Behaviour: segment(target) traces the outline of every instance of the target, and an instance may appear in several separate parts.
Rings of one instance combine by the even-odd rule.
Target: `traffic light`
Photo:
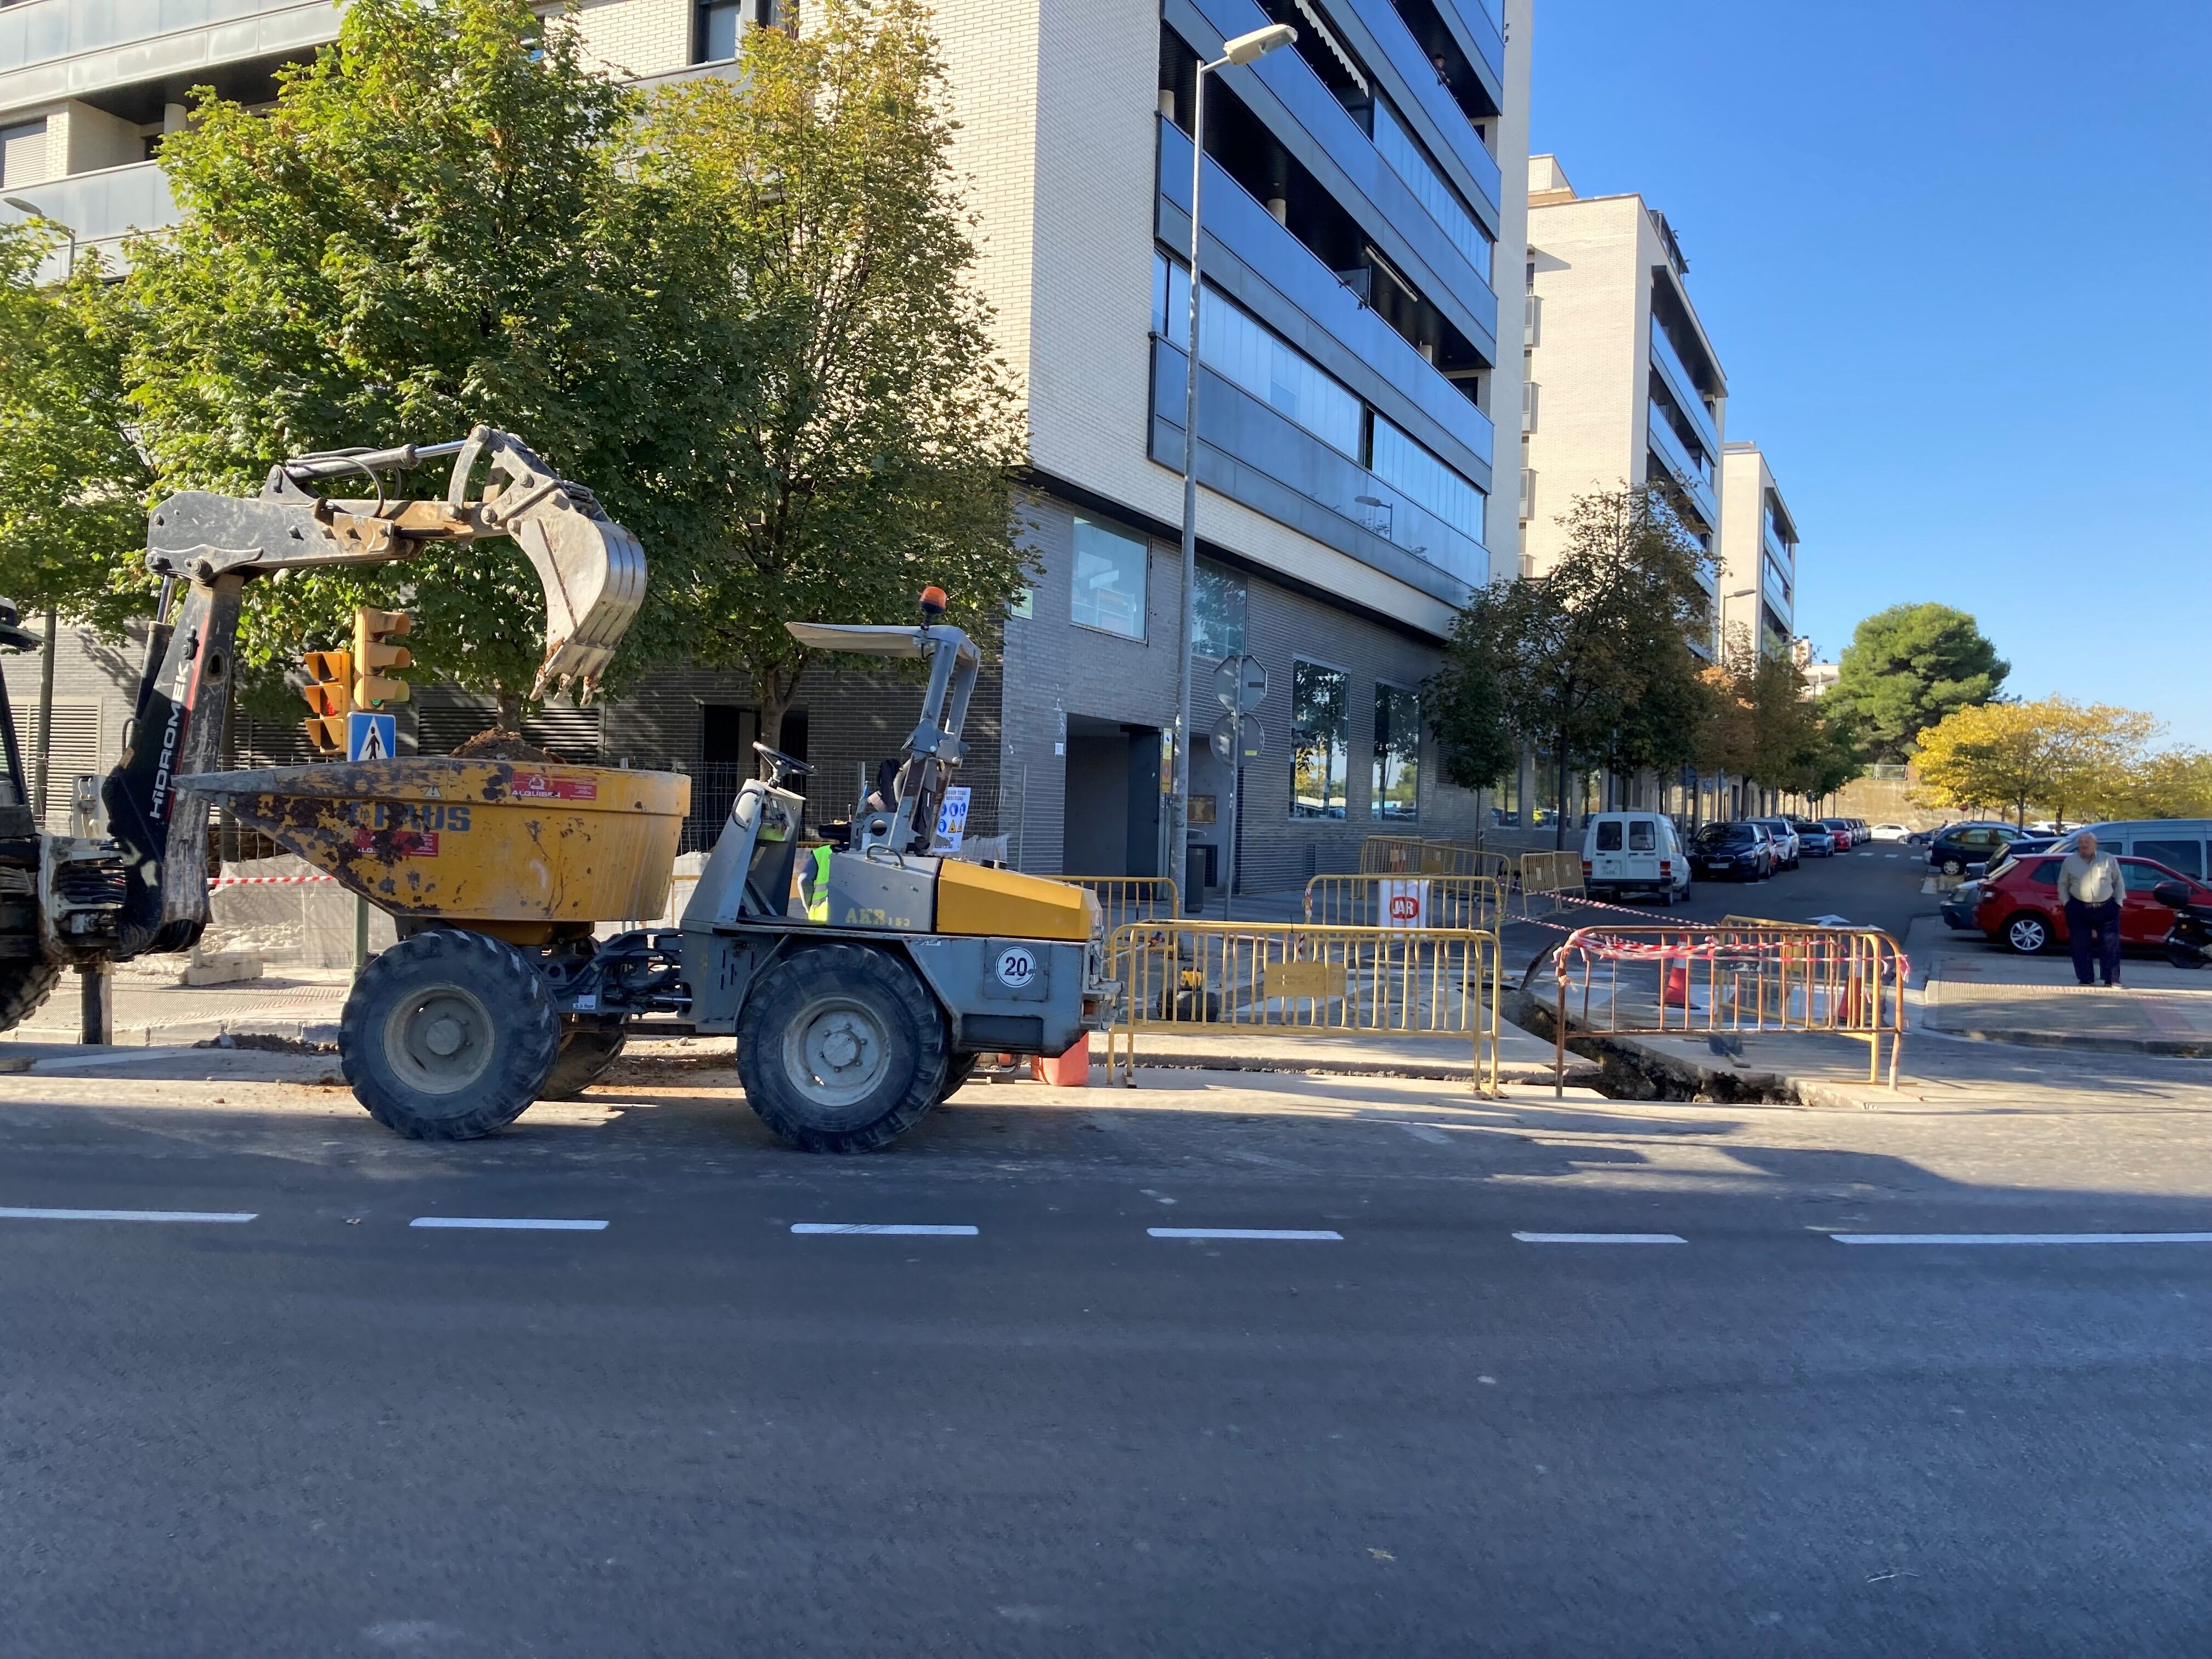
[[[386,677],[385,671],[405,669],[411,665],[411,656],[407,647],[388,642],[410,632],[410,614],[363,607],[356,610],[353,660],[355,677],[351,705],[357,710],[370,710],[382,704],[403,702],[409,700],[410,689],[406,682]]]
[[[351,706],[353,653],[342,651],[308,651],[304,656],[310,683],[301,690],[313,715],[303,722],[309,741],[319,751],[343,755],[346,752],[348,714]]]

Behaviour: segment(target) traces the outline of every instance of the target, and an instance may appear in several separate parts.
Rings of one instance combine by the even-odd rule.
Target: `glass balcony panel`
[[[1374,142],[1385,160],[1413,191],[1486,283],[1493,280],[1493,241],[1385,103],[1377,101],[1373,107]]]
[[[1654,320],[1650,328],[1652,362],[1669,393],[1689,417],[1711,453],[1717,454],[1721,449],[1718,432],[1689,371],[1674,349],[1663,328]]]
[[[1364,26],[1383,57],[1442,135],[1452,152],[1451,157],[1468,171],[1478,192],[1495,212],[1503,198],[1499,163],[1474,131],[1463,110],[1437,80],[1434,69],[1390,0],[1343,0],[1343,5]],[[1470,30],[1478,35],[1486,32],[1477,23]]]
[[[1249,304],[1263,319],[1370,403],[1405,417],[1424,416],[1477,460],[1492,461],[1495,434],[1491,420],[1401,335],[1358,298],[1319,258],[1209,158],[1206,173],[1204,221],[1211,261],[1224,252],[1267,285],[1281,305]],[[1164,118],[1159,122],[1158,190],[1176,216],[1172,235],[1163,225],[1163,240],[1187,247],[1191,150],[1188,136]],[[1170,307],[1164,334],[1180,340],[1184,328],[1181,312]]]
[[[0,71],[81,53],[136,44],[171,33],[286,12],[319,10],[325,14],[330,33],[335,34],[337,9],[324,0],[31,0],[30,3],[0,9]]]
[[[1471,587],[1488,580],[1488,554],[1478,542],[1389,483],[1344,456],[1224,377],[1207,368],[1200,382],[1199,476],[1206,487],[1388,572],[1408,556]],[[1154,348],[1152,458],[1170,468],[1181,466],[1184,357],[1179,348],[1158,339]]]
[[[179,215],[160,164],[149,161],[51,180],[9,192],[35,206],[46,217],[76,233],[79,252],[100,245],[112,268],[118,261],[117,242],[132,232],[157,230],[176,223]],[[66,273],[66,247],[51,255],[41,272],[42,278],[55,279]],[[0,210],[12,222],[26,217],[15,209]]]
[[[1648,422],[1650,449],[1684,492],[1709,529],[1718,525],[1718,514],[1710,483],[1659,410],[1650,410]]]

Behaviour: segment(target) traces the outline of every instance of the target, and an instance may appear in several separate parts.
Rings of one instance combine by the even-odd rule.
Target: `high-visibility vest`
[[[811,892],[806,895],[806,916],[809,921],[827,922],[830,918],[830,862],[833,848],[826,844],[812,849],[812,884]]]

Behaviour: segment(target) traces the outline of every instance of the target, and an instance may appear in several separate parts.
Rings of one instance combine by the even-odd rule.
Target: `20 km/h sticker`
[[[1033,951],[1026,946],[1015,945],[1005,949],[999,954],[994,965],[995,975],[1001,984],[1012,989],[1023,989],[1033,982],[1036,975],[1037,963]]]

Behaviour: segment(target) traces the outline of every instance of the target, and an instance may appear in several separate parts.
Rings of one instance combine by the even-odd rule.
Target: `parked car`
[[[1991,822],[1964,822],[1949,825],[1929,845],[1928,860],[1930,867],[1948,876],[1964,875],[1971,865],[1985,865],[2021,834],[2013,825]]]
[[[1836,851],[1834,833],[1819,820],[1801,817],[1790,819],[1790,823],[1799,837],[1801,856],[1831,857]]]
[[[1939,908],[1946,925],[1955,931],[1979,932],[1976,914],[1981,894],[1981,884],[1977,881],[1965,881],[1942,896]]]
[[[2055,842],[2051,850],[2062,854],[2073,852],[2078,836],[2087,831],[2096,836],[2100,850],[2118,855],[2148,858],[2164,864],[2195,881],[2212,878],[2212,819],[2164,819],[2101,822],[2077,827]]]
[[[1855,843],[1856,836],[1850,820],[1838,817],[1821,819],[1824,825],[1829,829],[1835,839],[1836,851],[1839,853],[1848,852]]]
[[[2068,943],[2063,905],[2057,898],[2057,877],[2063,858],[2051,852],[2014,861],[2000,873],[1980,883],[1974,922],[1986,936],[2021,955],[2064,948]],[[2212,887],[2148,859],[2123,856],[2118,860],[2124,884],[2120,929],[2124,945],[2160,948],[2173,924],[2173,911],[2154,896],[2152,890],[2163,882],[2182,881],[2189,888],[2191,902],[2212,904]]]
[[[1767,830],[1775,845],[1778,867],[1795,871],[1802,862],[1802,848],[1796,831],[1790,820],[1783,817],[1767,817],[1751,820]]]
[[[1893,823],[1881,823],[1871,825],[1871,839],[1879,842],[1905,842],[1910,838],[1911,832],[1906,825]]]
[[[2016,837],[2003,848],[1992,854],[1985,865],[1984,876],[1994,876],[2011,860],[2042,853],[2053,846],[2057,837],[2031,833]]]
[[[1582,842],[1584,888],[1594,896],[1621,897],[1638,891],[1655,894],[1662,906],[1671,906],[1678,897],[1686,896],[1692,878],[1689,856],[1672,820],[1654,811],[1613,811],[1591,815]]]
[[[1708,879],[1763,880],[1773,873],[1776,860],[1772,839],[1763,827],[1753,822],[1713,822],[1700,828],[1690,851],[1695,870]]]

